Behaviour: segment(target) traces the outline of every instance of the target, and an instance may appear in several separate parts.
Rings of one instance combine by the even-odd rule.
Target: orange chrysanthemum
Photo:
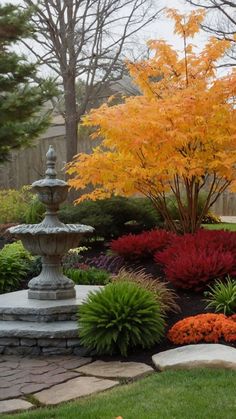
[[[168,337],[170,341],[176,344],[187,344],[203,342],[212,343],[216,343],[220,340],[224,340],[227,342],[232,342],[236,341],[236,315],[230,317],[220,314],[207,313],[194,316],[188,317],[178,322],[170,329],[168,333]]]

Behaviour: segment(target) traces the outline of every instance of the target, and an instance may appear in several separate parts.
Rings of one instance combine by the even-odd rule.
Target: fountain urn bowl
[[[93,227],[79,224],[65,224],[60,221],[57,214],[60,204],[65,201],[68,193],[68,184],[62,180],[56,178],[55,164],[56,162],[56,153],[51,145],[46,155],[47,161],[46,178],[32,183],[32,190],[38,194],[38,198],[46,207],[46,211],[45,216],[42,222],[38,224],[24,224],[9,228],[9,232],[17,236],[22,242],[25,248],[33,255],[40,255],[42,259],[42,271],[38,276],[31,279],[29,283],[28,298],[34,299],[47,300],[69,299],[75,297],[75,293],[74,282],[63,274],[61,264],[61,260],[63,256],[69,249],[77,247],[82,237],[94,231]]]

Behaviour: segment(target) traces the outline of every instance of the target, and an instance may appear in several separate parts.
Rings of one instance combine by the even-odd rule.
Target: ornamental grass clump
[[[179,321],[170,329],[167,336],[172,343],[181,345],[204,342],[211,343],[216,343],[222,340],[226,342],[236,342],[236,320],[235,316],[227,317],[222,314],[207,313],[189,317]]]
[[[94,350],[99,354],[107,354],[111,355],[117,353],[126,357],[129,352],[137,347],[148,348],[159,342],[164,334],[164,317],[161,311],[160,305],[153,293],[132,282],[118,282],[110,284],[96,292],[91,292],[86,301],[80,308],[79,315],[79,334],[83,345],[89,349]]]
[[[227,315],[236,313],[236,280],[232,279],[228,276],[225,282],[219,280],[215,282],[212,286],[209,286],[209,290],[205,294],[206,298],[206,302],[208,302],[207,308],[213,308],[217,312],[222,312]]]
[[[111,278],[114,283],[121,282],[132,282],[140,286],[153,293],[153,294],[160,305],[161,311],[165,314],[169,312],[181,312],[180,308],[176,301],[177,297],[176,293],[168,287],[166,283],[157,278],[155,278],[150,274],[146,273],[144,269],[130,270],[123,268],[116,274],[111,277]]]

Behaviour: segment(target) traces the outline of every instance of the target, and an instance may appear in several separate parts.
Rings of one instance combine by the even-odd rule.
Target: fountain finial
[[[55,151],[52,145],[50,145],[47,153],[46,154],[46,166],[47,168],[45,174],[46,174],[46,178],[51,179],[57,178],[56,177],[57,173],[55,169],[56,159],[57,161],[57,156]]]

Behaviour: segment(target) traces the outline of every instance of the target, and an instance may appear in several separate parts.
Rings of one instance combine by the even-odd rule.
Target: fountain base
[[[36,277],[32,278],[29,282],[28,299],[48,300],[58,300],[75,298],[76,294],[74,282],[63,274],[62,269],[60,262],[61,256],[42,256],[42,270],[40,274]]]
[[[46,300],[61,300],[75,298],[76,294],[75,290],[73,287],[72,289],[68,289],[46,290],[33,290],[29,289],[28,292],[28,297],[29,299]]]
[[[51,300],[28,299],[28,290],[19,291],[0,295],[0,354],[9,355],[22,355],[26,356],[45,355],[57,355],[74,354],[83,356],[88,352],[85,348],[81,346],[79,334],[79,313],[80,307],[91,291],[95,292],[101,288],[100,286],[91,286],[75,285],[76,297],[71,299]]]

